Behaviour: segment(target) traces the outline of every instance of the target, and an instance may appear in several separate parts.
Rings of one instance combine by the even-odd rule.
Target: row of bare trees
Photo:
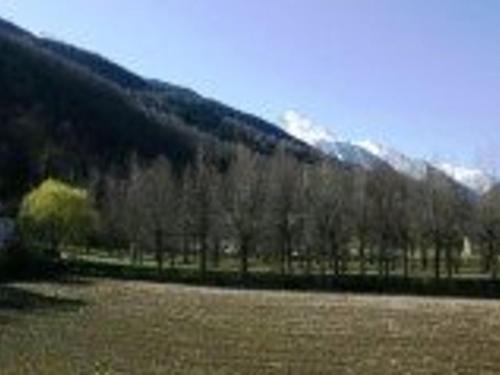
[[[388,169],[375,170],[349,169],[327,161],[305,165],[279,148],[273,156],[263,156],[238,146],[226,166],[213,161],[207,153],[199,152],[195,162],[182,171],[174,170],[166,159],[160,158],[146,166],[134,161],[126,178],[105,176],[99,204],[102,214],[102,228],[113,248],[128,249],[133,262],[141,262],[144,254],[154,254],[160,272],[167,258],[171,267],[197,259],[200,275],[204,276],[209,268],[218,268],[225,259],[236,259],[242,276],[246,275],[251,265],[270,268],[282,274],[313,273],[340,275],[356,272],[362,275],[375,272],[383,278],[395,273],[408,277],[412,275],[433,274],[436,279],[460,273],[467,255],[480,262],[482,272],[496,278],[500,248],[500,191],[494,190],[478,200],[435,171],[429,170],[427,180],[418,182],[401,176]]]

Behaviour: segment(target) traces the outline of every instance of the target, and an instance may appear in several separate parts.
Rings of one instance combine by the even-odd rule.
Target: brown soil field
[[[475,374],[500,374],[500,301],[446,299],[314,293],[250,291],[90,279],[85,279],[73,282],[58,282],[0,284],[0,374],[11,374]]]

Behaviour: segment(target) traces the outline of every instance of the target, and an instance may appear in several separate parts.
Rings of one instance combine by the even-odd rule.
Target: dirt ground
[[[500,301],[443,299],[308,293],[247,291],[204,288],[148,283],[85,279],[66,283],[27,283],[0,285],[0,374],[11,374],[475,374],[500,374]]]

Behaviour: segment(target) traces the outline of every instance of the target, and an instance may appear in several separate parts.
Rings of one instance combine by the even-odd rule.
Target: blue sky
[[[465,164],[492,167],[500,155],[500,0],[463,1],[457,0],[253,0],[73,0],[69,1],[1,0],[0,15],[31,30],[94,50],[144,75],[191,87],[201,93],[276,122],[286,110],[296,110],[343,137],[355,140],[372,139],[389,145],[417,157],[438,158]]]

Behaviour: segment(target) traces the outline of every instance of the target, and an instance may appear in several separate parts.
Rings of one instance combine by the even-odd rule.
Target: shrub
[[[58,256],[62,245],[77,244],[86,239],[95,226],[97,215],[86,190],[74,187],[56,180],[48,179],[24,198],[18,216],[18,222],[22,240],[30,249],[48,251],[51,255]]]

